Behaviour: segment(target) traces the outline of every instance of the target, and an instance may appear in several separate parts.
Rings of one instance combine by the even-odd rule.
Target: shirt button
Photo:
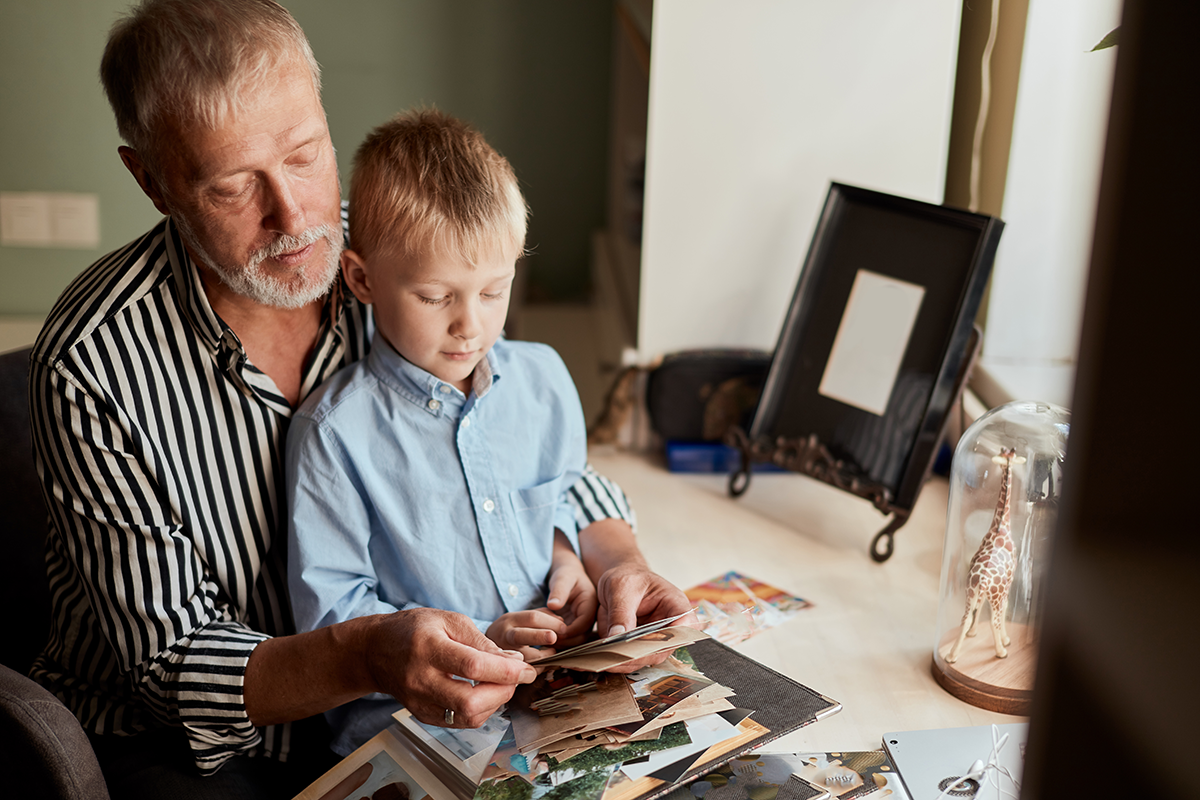
[[[462,427],[469,427],[471,423],[470,418],[464,418],[461,423]]]
[[[494,510],[495,506],[494,502],[490,498],[484,501],[483,506],[482,506],[485,512],[490,513]]]
[[[508,592],[511,597],[516,597],[518,594],[518,587],[514,584],[510,584],[508,588]]]
[[[434,399],[430,399],[427,404],[427,407],[431,410],[438,410],[441,404],[438,400]]]
[[[451,387],[447,385],[443,384],[439,387],[439,391],[444,394],[449,394],[451,391]]]

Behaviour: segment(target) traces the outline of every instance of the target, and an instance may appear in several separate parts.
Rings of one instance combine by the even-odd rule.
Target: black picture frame
[[[998,218],[834,182],[830,188],[788,311],[748,434],[736,429],[730,438],[743,452],[740,466],[730,477],[730,493],[737,496],[746,490],[753,462],[772,461],[870,498],[881,511],[893,514],[892,524],[872,541],[871,554],[879,562],[892,555],[892,534],[908,517],[933,464],[951,405],[957,400],[978,347],[979,333],[974,324],[1005,223]],[[884,413],[874,413],[822,394],[819,388],[857,276],[863,271],[923,288],[923,293]]]

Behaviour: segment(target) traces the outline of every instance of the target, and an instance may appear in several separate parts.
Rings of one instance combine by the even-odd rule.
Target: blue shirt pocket
[[[559,475],[551,480],[532,487],[514,490],[509,495],[515,521],[520,532],[519,538],[523,548],[526,562],[536,570],[544,563],[544,571],[532,573],[543,576],[539,579],[544,581],[549,568],[552,549],[554,529],[557,508],[563,500],[563,476]],[[532,547],[537,552],[529,552]]]

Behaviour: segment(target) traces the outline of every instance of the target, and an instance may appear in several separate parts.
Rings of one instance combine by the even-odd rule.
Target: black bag
[[[666,440],[685,441],[720,441],[727,430],[735,425],[748,429],[770,366],[771,352],[746,349],[712,349],[685,351],[665,356],[660,365],[650,371],[647,381],[646,402],[651,428]]]

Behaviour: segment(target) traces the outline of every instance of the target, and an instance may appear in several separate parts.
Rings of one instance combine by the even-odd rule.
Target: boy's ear
[[[365,304],[373,303],[369,277],[367,273],[365,262],[357,252],[349,249],[343,249],[341,256],[341,266],[345,281],[358,299]]]
[[[169,217],[170,213],[167,207],[162,189],[146,167],[145,163],[138,151],[126,146],[119,146],[118,153],[124,165],[133,176],[144,193],[154,203],[156,210]]]

